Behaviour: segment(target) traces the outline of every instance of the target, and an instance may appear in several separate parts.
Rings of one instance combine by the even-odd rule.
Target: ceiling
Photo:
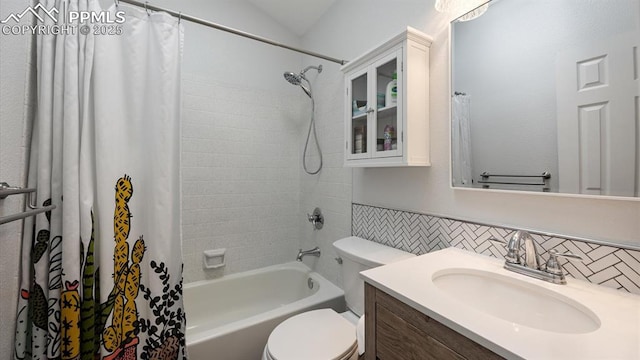
[[[246,0],[250,3],[263,11],[297,35],[301,36],[305,34],[328,9],[337,0]]]

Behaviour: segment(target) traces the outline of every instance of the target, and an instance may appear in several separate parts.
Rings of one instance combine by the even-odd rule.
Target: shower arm
[[[318,73],[321,73],[323,69],[322,65],[318,65],[320,66],[308,66],[302,71],[301,71],[300,75],[304,77],[304,74],[309,70],[314,69],[318,71]]]

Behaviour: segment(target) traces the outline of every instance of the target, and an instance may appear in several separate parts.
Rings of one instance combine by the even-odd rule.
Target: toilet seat
[[[321,309],[303,313],[289,318],[275,328],[269,337],[264,353],[264,359],[273,360],[297,360],[301,359],[310,360],[346,360],[352,358],[357,351],[356,332],[355,326],[338,313],[331,309]]]

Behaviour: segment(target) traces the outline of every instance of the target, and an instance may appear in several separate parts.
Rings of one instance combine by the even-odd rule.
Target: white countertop
[[[567,277],[567,285],[556,285],[505,270],[503,260],[455,248],[442,250],[368,270],[361,273],[366,282],[382,290],[403,302],[506,358],[543,359],[640,359],[640,296]],[[557,333],[533,328],[510,322],[482,312],[464,303],[474,299],[456,299],[439,289],[432,281],[433,273],[449,268],[482,270],[511,277],[561,294],[585,306],[596,314],[601,322],[600,327],[592,332],[580,334]]]

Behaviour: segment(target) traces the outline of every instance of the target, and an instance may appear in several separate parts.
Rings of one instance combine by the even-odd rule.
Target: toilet
[[[360,277],[359,273],[365,270],[415,256],[415,255],[358,237],[353,236],[338,240],[332,244],[342,260],[342,270],[346,304],[349,311],[340,314],[331,309],[322,309],[310,311],[296,315],[284,321],[273,330],[270,335],[264,349],[262,360],[354,360],[358,358],[358,345],[356,339],[356,323],[364,314],[364,282]]]

